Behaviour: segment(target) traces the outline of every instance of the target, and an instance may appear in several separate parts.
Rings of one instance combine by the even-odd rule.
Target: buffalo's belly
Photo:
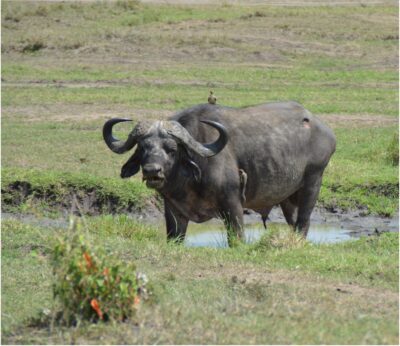
[[[278,204],[293,194],[301,188],[303,184],[304,172],[305,170],[302,164],[300,168],[287,165],[286,167],[282,167],[278,170],[273,171],[269,170],[259,171],[253,172],[249,174],[248,183],[246,190],[246,201],[244,205],[247,208],[253,209],[262,208],[266,206],[272,206]]]
[[[253,197],[254,198],[249,199],[244,203],[244,207],[247,208],[256,210],[261,208],[262,209],[266,207],[276,205],[285,200],[296,192],[302,185],[297,185],[290,188],[285,189],[284,191],[280,191],[275,193],[267,190],[263,190],[267,192],[263,193],[260,189],[260,193]]]
[[[258,195],[253,198],[248,200],[244,203],[243,207],[255,210],[263,209],[267,207],[271,207],[280,203],[285,200],[296,192],[300,187],[297,186],[293,188],[285,190],[284,193],[282,192],[274,194],[267,193]]]

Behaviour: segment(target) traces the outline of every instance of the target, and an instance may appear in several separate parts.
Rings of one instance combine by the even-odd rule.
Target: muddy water
[[[202,246],[218,248],[223,247],[227,247],[227,240],[226,231],[221,227],[215,225],[207,226],[200,227],[198,226],[194,229],[189,228],[185,241],[186,246],[193,247],[202,247]],[[313,243],[334,243],[354,239],[358,236],[354,236],[353,231],[342,229],[337,227],[318,224],[314,224],[310,229],[307,238],[307,240]],[[253,243],[260,239],[262,235],[266,234],[269,231],[262,228],[258,225],[247,225],[245,231],[245,243]]]
[[[395,232],[399,232],[399,216],[398,214],[391,218],[385,218],[377,216],[363,216],[361,211],[345,212],[346,213],[336,212],[332,213],[316,208],[311,217],[311,227],[307,238],[310,242],[317,243],[332,243],[354,239],[364,236],[375,235],[385,231]],[[226,231],[224,229],[222,221],[213,220],[202,224],[189,223],[189,226],[185,241],[186,246],[193,247],[203,246],[214,247],[227,247]],[[2,213],[0,219],[17,219],[25,223],[41,227],[68,228],[68,215],[59,219],[37,218],[34,215]],[[267,231],[263,228],[259,214],[250,212],[244,215],[245,229],[245,240],[249,243],[257,241]],[[165,227],[164,220],[161,213],[145,218],[137,215],[131,215],[132,218],[141,220],[142,222],[154,224],[160,227],[160,233]],[[274,208],[270,215],[270,219],[267,223],[267,227],[271,225],[278,224],[284,225],[286,224],[282,214],[278,208]]]
[[[311,217],[311,224],[307,239],[313,243],[334,243],[359,238],[363,236],[377,235],[383,232],[399,232],[399,216],[398,214],[391,218],[385,218],[371,215],[363,216],[362,211],[336,212],[328,212],[322,209],[316,208]],[[185,241],[186,245],[192,247],[206,246],[211,247],[227,247],[227,241],[226,232],[221,222],[216,220],[199,225],[189,224],[188,232]],[[245,241],[249,243],[257,241],[264,234],[269,231],[263,228],[260,216],[255,213],[251,212],[244,215],[245,231]],[[271,213],[267,226],[276,225],[287,225],[281,212],[278,208],[274,208]]]

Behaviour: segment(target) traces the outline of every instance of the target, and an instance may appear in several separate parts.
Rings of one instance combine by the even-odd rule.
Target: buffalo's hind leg
[[[309,228],[310,224],[310,217],[316,203],[319,193],[322,181],[322,172],[318,172],[311,175],[307,178],[304,185],[298,192],[298,214],[295,226],[295,230],[300,233],[306,238]]]
[[[297,213],[298,209],[296,197],[297,197],[297,193],[280,203],[280,204],[283,214],[288,225],[294,228],[295,226]]]
[[[271,207],[267,207],[259,211],[261,215],[262,220],[264,228],[267,229],[267,225],[266,222],[268,219],[270,213],[273,207],[272,205]]]
[[[186,218],[169,203],[164,199],[165,216],[167,232],[167,241],[174,241],[178,243],[182,243],[185,238],[187,228],[188,224],[188,219]]]

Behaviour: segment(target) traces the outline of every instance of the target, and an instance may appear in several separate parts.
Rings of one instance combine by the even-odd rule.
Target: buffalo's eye
[[[174,142],[168,142],[164,144],[164,149],[167,153],[171,154],[169,153],[175,153],[177,150],[177,144]]]

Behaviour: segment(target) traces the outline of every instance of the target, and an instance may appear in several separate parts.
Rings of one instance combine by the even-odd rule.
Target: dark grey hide
[[[103,130],[105,141],[114,152],[122,153],[137,145],[135,152],[122,168],[121,177],[126,178],[137,173],[141,166],[144,179],[149,187],[154,188],[164,197],[165,215],[168,239],[184,240],[188,221],[200,223],[215,217],[221,217],[227,226],[229,243],[243,237],[243,208],[249,208],[261,214],[264,222],[273,206],[279,204],[289,225],[306,237],[310,223],[310,216],[315,205],[320,189],[323,172],[335,150],[335,137],[331,129],[296,102],[280,102],[238,109],[206,104],[196,106],[178,113],[167,121],[141,122],[134,129],[125,143],[112,137],[112,126],[122,119],[111,119],[105,125]]]

